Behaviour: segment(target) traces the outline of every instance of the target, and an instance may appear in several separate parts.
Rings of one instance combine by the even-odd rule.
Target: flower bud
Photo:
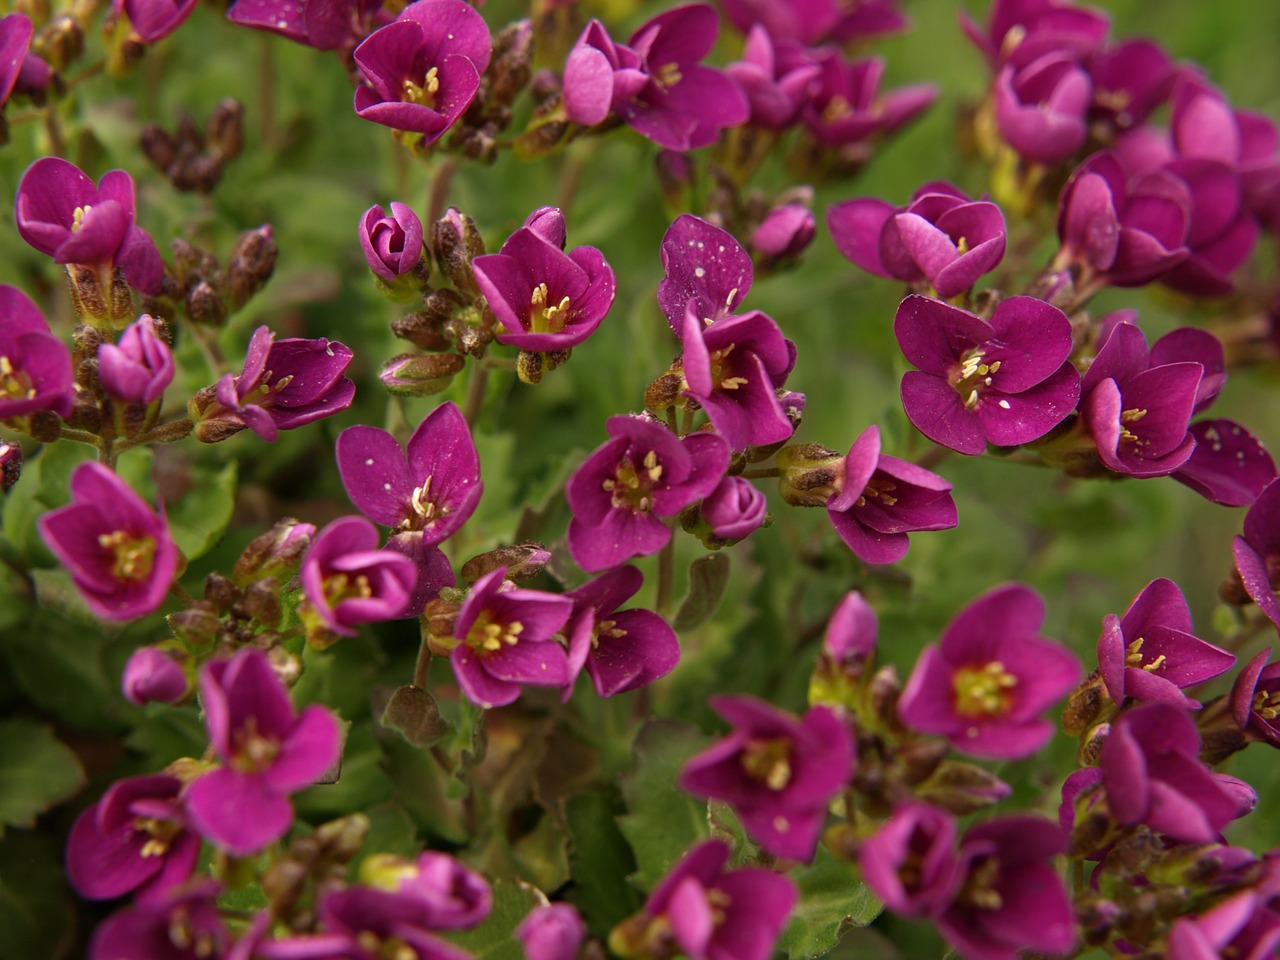
[[[0,440],[0,492],[7,493],[17,482],[21,475],[22,455],[21,448],[15,444]]]
[[[452,346],[453,340],[452,336],[446,329],[448,318],[442,318],[429,311],[419,311],[392,321],[391,330],[396,337],[407,340],[423,350],[432,351],[445,350]]]
[[[794,202],[776,206],[770,210],[750,238],[750,247],[766,266],[797,256],[812,242],[816,228],[815,218],[811,210],[803,204]]]
[[[241,151],[243,140],[243,104],[233,98],[225,98],[219,102],[206,124],[206,134],[209,146],[216,150],[223,161],[234,159]]]
[[[217,327],[225,323],[228,313],[227,304],[213,285],[202,278],[187,291],[185,299],[186,313],[193,323]]]
[[[575,960],[586,934],[585,923],[575,908],[567,903],[555,903],[536,907],[519,923],[514,934],[524,947],[526,960]]]
[[[739,476],[726,476],[703,501],[699,509],[700,516],[710,528],[710,533],[720,547],[742,539],[767,522],[768,518],[766,496],[748,480]],[[705,537],[703,543],[712,546]]]
[[[199,601],[186,610],[171,614],[167,618],[170,627],[176,636],[190,647],[197,648],[204,648],[213,644],[223,632],[221,618],[211,605],[204,601]]]
[[[471,267],[472,259],[485,253],[483,241],[474,221],[451,206],[444,216],[433,225],[431,232],[431,244],[436,260],[457,289],[474,296],[480,293]]]
[[[929,778],[917,786],[915,792],[918,797],[943,808],[959,816],[966,815],[988,807],[1009,796],[1012,790],[1008,785],[988,771],[974,765],[957,761],[943,761]]]
[[[563,250],[566,244],[567,232],[564,217],[560,208],[552,206],[545,206],[537,209],[527,217],[524,226],[529,228],[540,237],[549,243]]]
[[[424,396],[437,393],[447,388],[455,375],[465,367],[465,357],[455,353],[422,354],[401,354],[387,361],[378,377],[389,392],[398,396]]]
[[[269,629],[278,629],[283,616],[283,611],[279,595],[279,589],[274,578],[252,580],[246,588],[241,602],[245,613]]]
[[[489,89],[486,104],[490,106],[510,106],[518,95],[530,82],[533,45],[533,29],[530,20],[522,19],[508,25],[494,38],[491,60],[488,73]]]
[[[233,247],[227,272],[228,287],[230,291],[230,304],[233,310],[238,310],[268,281],[273,273],[278,251],[270,224],[265,224],[259,228],[243,232]]]
[[[279,521],[268,531],[252,540],[235,563],[233,570],[234,583],[244,586],[259,578],[272,578],[278,583],[285,583],[294,576],[316,532],[315,525],[288,518]]]
[[[104,391],[113,401],[123,404],[152,404],[158,402],[174,376],[174,360],[168,344],[160,337],[158,323],[150,316],[145,314],[125,330],[117,344],[101,343],[97,351],[99,377]]]
[[[517,582],[529,579],[541,571],[551,558],[551,553],[538,542],[529,541],[519,544],[497,548],[474,557],[462,565],[461,574],[464,581],[473,582],[500,567],[506,567],[505,579]]]
[[[363,846],[369,833],[371,824],[369,818],[364,813],[356,813],[322,824],[310,835],[318,844],[318,856],[327,862],[345,864],[354,858]]]
[[[364,213],[359,226],[359,238],[367,263],[376,276],[389,283],[394,283],[399,277],[413,272],[422,258],[423,248],[423,232],[420,220],[410,207],[394,200],[390,205],[392,214],[387,215],[381,205],[374,205]]]
[[[421,748],[429,748],[445,737],[451,729],[450,725],[441,715],[434,697],[427,691],[413,684],[408,684],[395,689],[381,715],[380,722],[383,727],[396,730],[410,743]]]
[[[776,462],[781,471],[779,483],[781,493],[785,501],[794,506],[823,506],[836,491],[835,485],[843,474],[845,457],[835,451],[818,444],[809,443],[787,446],[777,453]]]
[[[166,651],[153,647],[144,647],[135,651],[127,662],[122,679],[122,691],[126,699],[135,705],[142,706],[149,702],[176,703],[184,699],[190,688],[188,678],[182,667]]]

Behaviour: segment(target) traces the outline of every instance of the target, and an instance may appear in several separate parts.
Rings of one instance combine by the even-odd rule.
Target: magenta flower
[[[709,324],[732,314],[751,288],[753,277],[753,265],[749,254],[733,236],[723,229],[690,214],[681,214],[664,233],[661,245],[661,259],[665,274],[657,289],[658,302],[674,332],[680,335],[691,303],[696,314],[703,322]]]
[[[1232,791],[1199,758],[1201,743],[1194,721],[1181,709],[1158,701],[1121,714],[1114,724],[1102,748],[1099,760],[1107,806],[1113,818],[1123,825],[1142,823],[1172,839],[1186,843],[1206,843],[1218,840],[1223,827],[1243,813]]]
[[[71,163],[56,157],[45,157],[34,162],[23,174],[15,199],[15,215],[18,232],[28,244],[62,264],[80,264],[93,267],[122,267],[129,284],[147,295],[159,294],[165,269],[151,236],[135,224],[135,195],[132,177],[122,169],[107,172],[95,187],[92,180]]]
[[[127,17],[135,33],[142,42],[148,44],[155,43],[171,34],[189,17],[196,7],[198,0],[112,0],[116,13]]]
[[[1092,100],[1092,83],[1088,73],[1072,54],[1058,52],[1049,53],[1020,67],[1010,63],[1002,67],[995,80],[996,121],[1002,138],[1024,159],[1044,164],[1053,164],[1068,158],[1083,146],[1087,135],[1086,115]]]
[[[1232,550],[1238,572],[1245,591],[1263,613],[1280,629],[1280,603],[1277,599],[1276,588],[1280,581],[1280,477],[1268,484],[1249,509],[1243,521],[1243,533],[1233,539]]]
[[[960,21],[966,35],[987,57],[994,68],[1010,61],[1022,66],[1047,53],[1058,51],[1069,52],[1083,59],[1093,52],[1105,39],[1111,23],[1105,13],[1088,7],[1077,7],[1059,0],[995,0],[990,9],[985,30],[976,25],[964,10],[960,14]]]
[[[374,273],[385,281],[394,281],[398,276],[411,273],[421,260],[423,249],[423,230],[420,220],[410,207],[397,201],[391,201],[391,215],[386,215],[381,205],[374,205],[365,212],[360,222],[359,237],[367,262]]]
[[[564,631],[568,638],[568,679],[563,698],[568,699],[577,676],[585,668],[599,696],[607,697],[643,687],[669,673],[679,661],[680,649],[676,633],[661,616],[647,609],[617,609],[638,592],[644,577],[634,566],[619,566],[565,594],[573,603],[573,611]]]
[[[932,104],[939,92],[933,85],[915,85],[883,93],[879,89],[884,70],[884,61],[879,58],[851,61],[832,48],[818,59],[820,70],[813,93],[802,111],[802,119],[813,136],[825,146],[836,147],[863,143],[875,136],[894,132],[915,118]]]
[[[879,429],[874,425],[867,428],[852,445],[843,465],[843,476],[836,479],[835,491],[826,503],[828,514],[839,535],[859,559],[872,564],[895,563],[905,555],[909,546],[907,532],[955,528],[958,521],[950,484],[930,471],[909,462],[881,454]]]
[[[1015,296],[1001,301],[990,321],[931,297],[908,296],[898,308],[893,329],[905,356],[918,370],[905,373],[901,385],[903,407],[910,421],[928,438],[967,455],[982,454],[988,442],[1003,446],[1017,446],[1045,435],[1073,412],[1080,394],[1079,374],[1067,359],[1072,349],[1071,323],[1059,308],[1031,297]]]
[[[227,17],[231,22],[283,36],[295,42],[321,50],[344,48],[349,49],[370,33],[375,27],[389,20],[381,11],[382,0],[236,0],[227,12]]]
[[[1169,931],[1166,948],[1168,960],[1210,960],[1221,957],[1234,957],[1256,960],[1275,955],[1280,946],[1280,917],[1263,891],[1243,890],[1195,917],[1180,917],[1174,921]]]
[[[892,815],[873,835],[862,842],[858,851],[860,872],[868,887],[895,913],[908,917],[936,917],[949,907],[958,892],[961,879],[961,862],[955,848],[957,834],[955,819],[944,810],[926,803],[912,801],[896,807]]]
[[[1258,439],[1241,425],[1230,419],[1221,418],[1196,421],[1190,425],[1189,432],[1195,442],[1190,458],[1172,474],[1173,478],[1212,502],[1228,506],[1239,507],[1251,505],[1278,472],[1274,460]]]
[[[904,723],[917,731],[945,736],[958,750],[979,757],[1010,759],[1028,756],[1040,749],[1051,737],[1056,726],[1039,715],[1067,694],[1080,678],[1080,663],[1070,651],[1038,633],[1045,612],[1042,598],[1028,587],[1010,583],[987,592],[963,608],[947,626],[938,645],[924,649],[899,700],[898,713]]]
[[[287,691],[261,650],[248,646],[228,660],[213,660],[204,665],[199,683],[206,727],[214,749],[223,765],[198,777],[187,786],[185,801],[192,825],[204,838],[238,857],[256,852],[284,835],[295,817],[288,795],[314,783],[340,756],[338,719],[324,707],[311,704],[298,715]]]
[[[317,535],[303,561],[300,576],[307,600],[326,628],[343,636],[355,636],[358,625],[400,618],[409,614],[418,574],[417,566],[410,558],[392,550],[379,548],[380,536],[372,523],[361,517],[344,517],[332,522]]]
[[[204,432],[213,440],[220,440],[247,427],[268,443],[275,441],[280,430],[294,429],[345,410],[354,399],[355,383],[343,375],[352,357],[352,351],[340,342],[324,339],[288,338],[278,341],[266,325],[256,328],[248,346],[244,367],[240,377],[227,374],[212,388],[217,401],[197,414],[197,436]]]
[[[1250,738],[1264,741],[1280,748],[1280,722],[1276,722],[1280,714],[1280,662],[1267,664],[1272,649],[1268,647],[1261,650],[1241,671],[1232,687],[1230,702],[1233,716],[1237,724]]]
[[[859,267],[878,276],[895,278],[913,284],[928,283],[939,298],[951,298],[969,289],[977,279],[997,266],[1005,252],[1006,232],[1003,216],[998,206],[987,201],[972,201],[962,192],[947,182],[930,182],[918,189],[908,207],[896,208],[878,198],[857,198],[828,207],[827,222],[836,246],[845,257]]]
[[[858,591],[849,591],[837,604],[828,621],[823,640],[823,653],[838,665],[847,666],[866,660],[874,653],[878,632],[878,619],[873,609]]]
[[[714,8],[702,2],[671,9],[643,23],[626,45],[615,43],[599,20],[593,20],[579,38],[566,63],[563,82],[565,115],[572,121],[589,127],[600,123],[612,112],[643,136],[668,149],[684,151],[710,145],[723,129],[745,124],[751,111],[743,92],[722,72],[698,63],[714,46],[719,30],[719,18]]]
[[[721,541],[736,542],[758,529],[768,517],[766,496],[750,480],[739,476],[726,476],[703,501],[699,510],[700,517],[710,526],[712,535]]]
[[[1236,289],[1230,275],[1248,260],[1260,236],[1260,225],[1244,203],[1243,185],[1237,171],[1221,161],[1199,157],[1181,157],[1166,163],[1163,169],[1181,179],[1189,189],[1190,203],[1189,223],[1186,244],[1191,253],[1160,278],[1161,282],[1174,289],[1195,296],[1226,296]]]
[[[750,104],[750,121],[757,126],[782,131],[797,121],[820,70],[805,48],[794,42],[781,39],[781,35],[757,23],[747,33],[742,60],[729,64],[724,71],[742,89]]]
[[[98,900],[114,899],[132,892],[141,903],[162,900],[171,889],[184,883],[194,871],[200,848],[199,836],[190,832],[179,796],[183,784],[175,777],[160,774],[121,779],[110,786],[99,801],[78,815],[67,841],[66,862],[68,880],[81,897]]]
[[[66,419],[71,413],[75,392],[71,353],[61,339],[53,334],[42,312],[24,292],[7,284],[0,284],[0,421],[18,418],[43,410],[51,410]]]
[[[45,543],[67,569],[90,609],[97,615],[113,621],[133,620],[154,611],[165,599],[178,567],[178,551],[169,533],[163,514],[158,515],[122,480],[106,466],[91,462],[79,465],[69,480],[72,503],[43,515],[37,523]]]
[[[130,656],[122,676],[122,693],[129,702],[141,706],[151,702],[176,703],[185,698],[189,690],[187,675],[180,664],[166,651],[156,647],[144,647],[138,649]]]
[[[419,0],[406,6],[395,21],[374,31],[354,50],[353,57],[363,81],[355,92],[354,109],[360,117],[398,130],[423,134],[423,145],[434,143],[458,120],[477,95],[480,79],[489,65],[492,38],[482,15],[462,0]]]
[[[413,862],[390,854],[373,854],[361,869],[362,878],[379,890],[390,894],[383,903],[389,905],[394,902],[407,913],[415,913],[420,923],[431,930],[459,930],[476,926],[487,918],[493,907],[493,893],[485,878],[449,854],[428,851],[420,854]]]
[[[16,85],[29,49],[34,30],[31,20],[23,13],[12,13],[0,18],[0,106],[7,102]]]
[[[662,923],[688,960],[767,960],[797,898],[797,889],[789,878],[755,866],[726,871],[730,850],[723,840],[711,839],[692,847],[651,893],[644,909],[651,923]]]
[[[457,406],[447,401],[427,416],[414,431],[403,450],[390,433],[362,424],[343,430],[336,443],[336,457],[343,484],[353,504],[369,518],[400,533],[412,534],[429,546],[439,544],[456,532],[473,513],[483,493],[479,459],[469,428]]]
[[[798,202],[789,202],[772,207],[761,223],[753,232],[750,239],[750,246],[763,260],[766,265],[796,257],[806,249],[813,240],[816,230],[816,220],[808,206]]]
[[[1051,858],[1066,851],[1066,839],[1056,824],[1033,816],[1013,816],[986,821],[970,829],[961,840],[959,852],[962,880],[959,894],[936,921],[943,938],[966,960],[1013,960],[1027,950],[1054,957],[1069,953],[1077,940],[1071,901]]]
[[[480,577],[466,597],[456,619],[454,636],[459,642],[450,657],[459,686],[470,701],[486,708],[507,705],[519,697],[521,683],[542,686],[562,686],[570,680],[567,654],[555,637],[574,610],[571,598],[523,588],[504,589],[505,566]]]
[[[1122,616],[1106,615],[1098,644],[1100,672],[1108,693],[1116,704],[1123,704],[1126,698],[1137,701],[1161,701],[1183,709],[1198,709],[1200,704],[1180,692],[1185,688],[1204,682],[1229,670],[1235,661],[1234,655],[1194,636],[1190,612],[1181,590],[1169,579],[1157,579],[1148,584],[1135,598]]]
[[[515,929],[515,937],[522,945],[526,960],[574,960],[587,934],[586,925],[576,908],[569,903],[556,902],[534,908]]]
[[[730,448],[735,450],[785,441],[793,434],[794,426],[782,407],[778,394],[794,365],[796,354],[794,343],[784,337],[775,320],[758,311],[726,317],[706,327],[699,317],[694,300],[688,304],[681,332],[683,351],[684,394],[696,400]]]
[[[725,801],[733,807],[750,837],[772,856],[811,861],[826,817],[828,803],[852,778],[855,746],[846,723],[829,707],[813,706],[801,720],[754,697],[721,695],[710,698],[711,706],[734,727],[729,735],[687,761],[680,776],[679,787],[696,796]]]
[[[662,424],[642,417],[616,416],[609,418],[607,426],[611,439],[591,454],[569,479],[565,493],[574,516],[568,529],[568,545],[575,562],[589,572],[600,572],[635,557],[657,553],[670,540],[671,530],[660,518],[675,515],[716,488],[728,465],[729,449],[724,440],[714,434],[696,433],[678,439]]]
[[[144,957],[148,960],[206,960],[223,956],[230,939],[215,898],[220,889],[214,881],[203,881],[171,892],[167,898],[136,903],[109,916],[94,932],[88,950],[88,960],[115,960],[126,957]]]
[[[1081,382],[1081,419],[1094,438],[1100,460],[1109,470],[1123,475],[1144,478],[1168,475],[1188,461],[1196,441],[1187,430],[1201,392],[1200,386],[1205,372],[1204,363],[1188,360],[1160,364],[1161,355],[1149,353],[1143,332],[1131,322],[1116,323]]]
[[[613,303],[617,285],[614,272],[596,247],[578,247],[563,253],[563,220],[543,211],[536,212],[537,225],[521,227],[506,240],[499,253],[476,257],[473,263],[476,281],[492,312],[507,332],[497,334],[497,341],[530,351],[548,351],[566,349],[578,345],[594,332]]]
[[[175,371],[173,356],[168,344],[157,335],[156,320],[145,314],[124,330],[117,344],[100,343],[97,354],[99,374],[104,391],[114,401],[127,404],[136,403],[149,405],[160,400],[166,388],[172,381]]]
[[[1103,117],[1113,128],[1123,131],[1142,125],[1152,113],[1167,101],[1181,71],[1164,49],[1150,39],[1130,38],[1117,43],[1101,46],[1088,63],[1094,89],[1094,99],[1090,115]]]
[[[294,958],[372,960],[391,955],[404,960],[470,960],[471,954],[439,937],[435,916],[429,904],[405,884],[396,890],[365,886],[354,886],[326,893],[319,902],[319,916],[326,933],[286,939],[270,956]]]

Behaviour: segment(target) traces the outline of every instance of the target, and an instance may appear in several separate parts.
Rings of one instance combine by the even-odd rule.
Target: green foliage
[[[545,897],[537,890],[524,883],[500,879],[493,887],[494,901],[492,911],[484,922],[472,929],[449,934],[447,939],[467,950],[478,960],[524,960],[523,948],[514,936],[515,927],[535,907],[546,902]]]
[[[70,955],[75,931],[75,923],[70,894],[63,876],[61,850],[49,837],[21,831],[9,831],[0,840],[0,956],[17,960],[59,960]],[[3,796],[3,783],[0,783],[0,803]]]
[[[824,847],[820,846],[812,864],[794,871],[791,875],[799,890],[799,898],[778,945],[790,960],[806,960],[824,955],[838,944],[840,935],[846,928],[866,926],[880,914],[882,905],[849,867],[828,853]]]
[[[569,889],[567,897],[582,913],[593,936],[604,939],[612,927],[640,908],[641,900],[635,888],[624,879],[636,868],[635,858],[616,820],[624,808],[616,797],[600,793],[580,793],[570,798],[565,805],[565,819],[570,840],[569,865],[576,882]]]
[[[3,825],[32,828],[37,817],[58,803],[75,794],[85,782],[85,774],[77,756],[57,738],[49,727],[24,719],[0,720],[0,832]]]

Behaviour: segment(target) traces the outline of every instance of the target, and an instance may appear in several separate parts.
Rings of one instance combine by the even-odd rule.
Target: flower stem
[[[190,607],[196,603],[196,599],[175,579],[170,585],[169,592],[185,606]]]
[[[473,427],[482,409],[487,387],[489,370],[484,363],[473,363],[463,412],[464,418],[469,427]]]
[[[671,537],[658,554],[657,579],[655,606],[656,612],[666,620],[669,616],[674,570],[674,536]],[[675,518],[667,520],[669,528],[674,532]]]
[[[91,445],[97,447],[101,445],[101,439],[98,435],[82,430],[70,428],[63,426],[58,435],[60,439],[67,439],[72,441]]]
[[[428,196],[427,217],[426,229],[428,230],[443,216],[453,176],[457,169],[457,162],[452,159],[447,159],[440,163],[433,176]]]
[[[415,664],[412,684],[424,690],[428,684],[428,673],[432,658],[431,652],[424,636],[420,643],[420,647]]]
[[[752,468],[743,470],[740,476],[747,479],[766,478],[777,478],[781,476],[781,471],[779,467],[768,467]]]

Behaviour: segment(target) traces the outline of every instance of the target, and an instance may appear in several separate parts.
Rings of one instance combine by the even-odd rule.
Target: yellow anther
[[[652,74],[656,82],[663,88],[669,88],[679,83],[682,79],[682,75],[679,70],[678,64],[672,62],[662,66]]]
[[[73,221],[70,229],[72,233],[77,233],[82,229],[84,220],[87,213],[91,210],[91,206],[86,205],[82,207],[78,205],[73,211]]]
[[[1019,682],[1015,676],[1007,672],[1000,661],[992,661],[980,666],[963,667],[955,671],[953,681],[956,713],[972,717],[997,715],[1006,712],[1010,703],[1012,692]]]
[[[112,574],[117,580],[143,580],[150,574],[157,546],[155,539],[151,537],[137,537],[125,531],[120,530],[107,534],[101,534],[97,539],[99,546],[110,553],[112,562]]]

